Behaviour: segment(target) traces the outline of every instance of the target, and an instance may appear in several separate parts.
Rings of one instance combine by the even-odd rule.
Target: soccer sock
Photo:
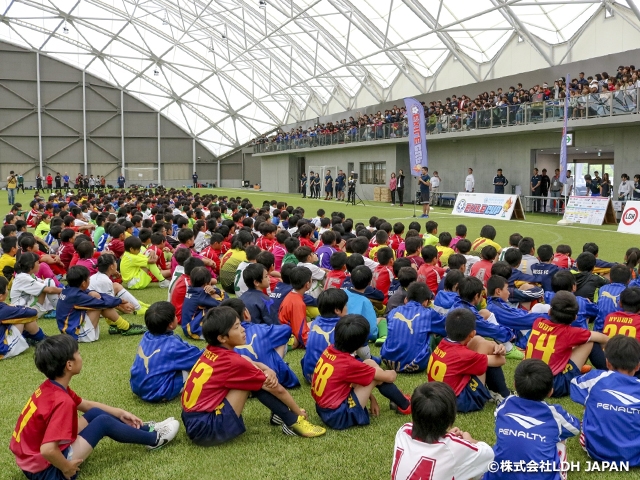
[[[498,393],[505,398],[511,394],[511,393],[507,387],[503,371],[501,367],[488,367],[486,374],[486,385],[489,390]]]
[[[364,360],[372,358],[369,346],[368,347],[368,344],[362,347],[361,347],[356,351],[356,355],[362,360]]]
[[[118,293],[117,297],[130,303],[134,305],[135,310],[140,310],[141,306],[136,298],[130,293],[127,290],[123,289]]]
[[[391,383],[383,383],[377,386],[378,389],[383,396],[392,401],[402,409],[404,410],[410,405],[410,401],[406,398],[402,392],[395,384]]]
[[[31,334],[25,330],[24,332],[23,330],[23,337],[26,338],[31,339],[37,342],[44,340],[46,336],[42,330],[41,327],[36,334]]]
[[[382,319],[378,324],[378,338],[380,338],[387,337],[388,333],[387,319]]]
[[[589,359],[594,367],[599,370],[607,370],[606,365],[606,361],[604,353],[601,344],[594,342],[592,350],[589,356]]]
[[[152,446],[157,444],[157,433],[135,428],[125,424],[115,417],[97,408],[93,408],[86,413],[84,417],[88,422],[88,426],[79,433],[94,449],[102,438],[108,437],[120,443],[127,443],[147,445]]]
[[[115,321],[115,322],[109,319],[106,319],[107,324],[111,326],[111,325],[115,325],[118,329],[123,330],[128,330],[130,327],[130,323],[121,316],[119,316],[118,320]]]
[[[511,351],[512,350],[514,346],[513,346],[512,342],[504,342],[503,344],[507,353]]]
[[[294,413],[280,400],[272,394],[264,390],[260,389],[260,390],[252,392],[253,397],[255,397],[273,413],[280,417],[287,426],[291,426],[298,421],[298,416]]]

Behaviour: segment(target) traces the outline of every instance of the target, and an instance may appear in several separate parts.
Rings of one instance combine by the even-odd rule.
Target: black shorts
[[[429,204],[430,202],[430,193],[428,192],[422,192],[421,190],[420,195],[420,199],[421,203],[425,204]]]

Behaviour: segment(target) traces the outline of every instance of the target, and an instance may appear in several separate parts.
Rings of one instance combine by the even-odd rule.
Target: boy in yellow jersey
[[[0,257],[0,275],[4,276],[8,281],[9,283],[7,288],[10,290],[12,285],[16,260],[17,250],[18,252],[17,243],[17,236],[13,235],[11,236],[5,236],[0,243],[3,253]]]
[[[499,254],[502,249],[500,245],[494,241],[497,233],[494,227],[490,225],[485,225],[481,230],[480,237],[473,241],[471,251],[473,252],[477,251],[481,251],[484,246],[490,245],[494,247]]]
[[[157,260],[155,253],[151,252],[149,256],[141,253],[142,243],[138,237],[131,236],[124,241],[125,252],[121,260],[120,268],[123,284],[129,289],[142,289],[148,286],[151,282],[151,274],[157,279],[161,288],[168,288],[170,282],[165,279],[155,263]]]

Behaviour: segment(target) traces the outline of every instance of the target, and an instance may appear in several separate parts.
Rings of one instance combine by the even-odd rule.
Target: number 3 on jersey
[[[321,397],[326,387],[328,380],[331,376],[334,370],[333,365],[326,363],[320,358],[314,370],[314,379],[312,389],[316,396]]]
[[[193,408],[196,404],[202,392],[203,386],[213,374],[213,367],[204,362],[200,362],[195,366],[188,379],[183,394],[183,403],[186,408]],[[200,373],[199,377],[194,375]]]

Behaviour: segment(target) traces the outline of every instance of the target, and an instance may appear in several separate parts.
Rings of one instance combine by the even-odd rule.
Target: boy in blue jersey
[[[610,268],[609,274],[611,283],[603,286],[596,292],[594,298],[598,311],[594,325],[594,330],[601,332],[604,325],[605,318],[611,313],[619,311],[620,295],[622,291],[626,288],[631,278],[631,274],[629,268],[625,265],[621,264],[617,264]]]
[[[596,259],[595,269],[594,267],[593,273],[599,275],[606,275],[610,273],[610,269],[618,263],[609,262],[602,260],[598,258],[599,248],[597,244],[592,242],[588,242],[583,245],[582,252],[588,252],[593,254]]]
[[[570,390],[571,399],[585,407],[582,425],[581,444],[591,458],[598,461],[619,462],[628,462],[631,467],[640,466],[640,406],[640,380],[634,377],[640,366],[640,345],[635,338],[617,334],[606,344],[606,363],[609,371],[595,370],[572,380]]]
[[[528,333],[536,319],[540,318],[540,314],[535,312],[529,312],[523,309],[514,307],[508,302],[510,294],[507,281],[502,276],[494,275],[489,278],[487,285],[487,310],[493,314],[499,324],[515,331],[517,335],[518,339],[517,345],[521,348],[526,348],[527,337]]]
[[[347,306],[349,314],[356,314],[364,316],[370,324],[369,341],[375,341],[378,336],[378,321],[376,313],[370,300],[365,296],[365,291],[372,281],[373,275],[370,269],[365,266],[358,266],[353,271],[351,275],[351,282],[353,286],[345,289],[349,298]]]
[[[203,340],[202,331],[202,322],[208,310],[219,305],[222,300],[224,300],[224,296],[218,289],[211,285],[212,276],[209,270],[205,267],[197,267],[192,270],[190,277],[190,285],[187,289],[187,291],[182,309],[182,328],[185,335],[190,338],[198,340]]]
[[[387,318],[388,332],[387,337],[381,349],[381,358],[387,367],[398,372],[411,373],[420,372],[426,369],[431,352],[430,343],[432,333],[446,337],[445,322],[445,317],[433,309],[429,308],[433,294],[425,283],[415,282],[407,288],[407,297],[404,305],[398,307],[389,313]]]
[[[133,393],[148,402],[162,402],[169,401],[177,397],[182,391],[186,377],[197,361],[202,353],[201,349],[187,343],[173,332],[179,326],[175,308],[170,302],[160,301],[150,305],[145,315],[145,324],[148,330],[144,335],[138,346],[136,356],[130,371],[130,385]]]
[[[566,462],[566,440],[579,434],[580,424],[579,419],[568,413],[559,405],[546,403],[545,399],[550,396],[553,390],[553,375],[549,366],[540,360],[528,359],[518,365],[515,372],[514,379],[517,395],[508,396],[495,412],[496,422],[496,443],[494,447],[495,462],[500,465],[520,463],[526,465],[533,461],[538,467],[533,474],[525,468],[519,472],[509,471],[498,468],[496,472],[485,473],[484,480],[512,479],[525,480],[532,478],[539,480],[560,480],[566,476],[566,472],[561,472],[561,462]],[[549,468],[539,468],[543,461]]]
[[[38,310],[22,306],[14,306],[6,304],[8,280],[4,277],[0,276],[0,360],[14,357],[27,350],[30,344],[36,344],[46,338],[44,334],[37,323]]]
[[[409,266],[404,266],[398,270],[396,281],[398,282],[398,287],[392,296],[391,294],[387,303],[387,313],[404,304],[407,296],[407,289],[409,285],[417,280],[418,276],[417,272],[410,264],[406,258],[398,260],[409,264]],[[394,262],[394,270],[396,265]]]
[[[346,265],[348,274],[342,285],[342,289],[348,289],[353,287],[351,276],[352,272],[359,266],[366,265],[372,272],[378,266],[377,262],[374,262],[372,267],[367,266],[366,261],[364,256],[358,253],[352,253],[347,259]],[[370,285],[367,285],[363,293],[372,303],[376,312],[383,313],[386,307],[383,303],[385,298],[384,293]],[[366,237],[359,237],[365,240],[366,245]]]
[[[269,276],[265,268],[262,264],[256,263],[247,266],[242,273],[243,279],[247,287],[247,291],[242,296],[242,301],[249,312],[252,323],[257,324],[280,325],[278,317],[278,311],[274,309],[274,301],[262,291],[269,287]]]
[[[464,279],[464,274],[457,270],[450,270],[444,278],[444,284],[443,288],[439,289],[434,301],[434,305],[433,308],[440,313],[444,315],[448,312],[459,299],[458,287],[460,280]]]
[[[315,252],[318,258],[318,266],[323,269],[327,271],[331,271],[331,266],[330,259],[332,255],[336,252],[336,234],[331,230],[327,230],[320,236],[322,244]]]
[[[509,249],[505,255],[505,262],[511,267],[512,271],[511,275],[507,279],[510,287],[515,290],[525,286],[527,287],[527,299],[524,302],[530,301],[534,299],[543,297],[544,293],[543,289],[539,287],[535,288],[528,288],[530,286],[534,286],[531,284],[542,284],[544,277],[536,275],[529,275],[521,272],[519,268],[522,261],[522,252],[518,249]],[[492,275],[495,274],[492,266]]]
[[[405,290],[402,299],[406,298],[406,287],[409,285],[405,285],[403,289],[399,279],[400,269],[404,267],[411,267],[411,262],[406,258],[397,258],[393,263],[393,269],[394,277],[392,280],[388,290],[388,296],[389,300],[399,290]],[[390,309],[387,301],[387,313],[393,308]],[[399,304],[392,307],[398,306]]]
[[[335,326],[339,319],[347,314],[347,307],[348,297],[345,291],[340,289],[332,288],[321,293],[318,298],[318,309],[320,313],[310,325],[307,341],[305,353],[301,361],[303,375],[308,382],[311,382],[314,370],[319,359],[325,349],[330,345],[334,343],[334,336]]]
[[[290,273],[297,266],[297,259],[294,263],[283,263],[280,272],[282,281],[277,283],[275,287],[268,296],[274,301],[272,308],[275,312],[278,312],[282,302],[289,292],[293,290],[290,280]],[[313,319],[319,314],[317,306],[317,299],[305,293],[303,299],[306,306],[306,314],[308,318]]]
[[[569,270],[561,270],[555,274],[552,280],[553,292],[545,292],[545,305],[537,305],[531,310],[539,312],[545,310],[543,307],[547,307],[546,311],[548,311],[548,307],[557,292],[562,291],[566,291],[575,294],[576,290],[576,281],[575,276]],[[588,329],[588,323],[594,320],[598,313],[597,305],[583,297],[575,296],[579,306],[577,318],[570,326]]]
[[[552,291],[551,281],[555,273],[560,270],[560,267],[552,263],[554,252],[552,246],[545,244],[538,247],[537,251],[539,262],[530,266],[532,274],[541,278],[542,282],[541,281],[542,288],[546,291]]]
[[[254,324],[245,305],[243,299],[231,298],[222,302],[220,306],[228,306],[235,310],[241,320],[241,325],[245,329],[247,344],[236,346],[233,350],[255,362],[260,362],[274,371],[280,384],[286,388],[294,388],[300,386],[298,377],[283,359],[287,350],[287,344],[291,334],[291,326],[277,324],[273,325],[261,324]]]
[[[504,344],[506,351],[506,358],[521,360],[525,356],[510,342],[516,338],[515,331],[499,324],[493,314],[485,309],[478,311],[477,306],[481,302],[484,291],[484,287],[481,281],[474,277],[465,277],[459,281],[458,286],[459,297],[452,306],[452,309],[463,308],[470,310],[476,318],[476,331],[479,336],[490,338],[499,343]]]
[[[70,268],[67,272],[67,287],[63,289],[56,307],[56,320],[60,332],[71,335],[79,342],[92,342],[99,339],[99,320],[103,316],[109,325],[109,334],[121,334],[125,336],[142,334],[147,330],[144,326],[130,323],[121,317],[119,312],[132,313],[134,309],[133,305],[117,297],[88,290],[90,283],[90,272],[86,267],[77,265]]]

